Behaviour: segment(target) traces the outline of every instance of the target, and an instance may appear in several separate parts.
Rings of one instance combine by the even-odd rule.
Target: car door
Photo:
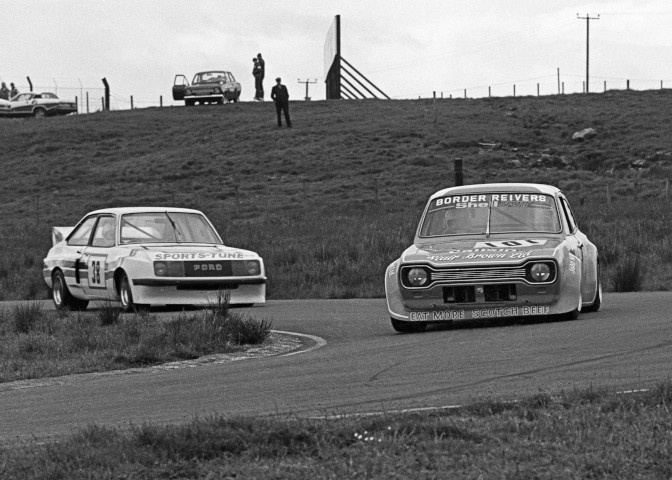
[[[92,233],[90,241],[82,253],[82,262],[86,268],[86,274],[82,279],[82,287],[85,294],[88,298],[111,299],[114,295],[114,288],[112,275],[108,270],[108,258],[116,243],[116,217],[110,214],[105,214],[99,216]]]
[[[174,80],[174,84],[172,88],[172,92],[173,100],[184,100],[185,92],[187,86],[189,86],[189,82],[185,76],[181,74],[176,75]]]
[[[69,236],[67,242],[67,248],[64,249],[61,257],[59,263],[63,271],[67,287],[74,296],[81,299],[85,298],[86,294],[83,287],[87,281],[88,273],[86,264],[83,260],[84,253],[90,241],[93,230],[98,219],[97,215],[93,215],[86,218],[78,224]]]
[[[28,93],[24,93],[16,96],[11,103],[11,113],[15,115],[29,115],[32,113],[33,103],[35,103],[33,99],[33,94]]]

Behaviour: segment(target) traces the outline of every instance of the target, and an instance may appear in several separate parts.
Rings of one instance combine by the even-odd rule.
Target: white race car
[[[54,227],[52,233],[53,245],[43,262],[43,278],[52,292],[53,301],[58,309],[82,310],[86,308],[90,300],[120,301],[125,311],[145,309],[152,305],[208,305],[216,303],[225,292],[230,295],[229,304],[244,306],[265,302],[266,275],[262,258],[254,252],[225,246],[215,228],[201,211],[181,208],[130,207],[98,210],[88,214],[74,227]]]
[[[603,303],[598,249],[579,228],[565,195],[556,187],[536,184],[503,183],[462,186],[440,190],[430,197],[415,235],[414,244],[387,268],[385,279],[386,297],[393,328],[400,332],[423,331],[429,323],[449,323],[462,320],[549,315],[554,315],[576,318],[580,312],[597,311]]]

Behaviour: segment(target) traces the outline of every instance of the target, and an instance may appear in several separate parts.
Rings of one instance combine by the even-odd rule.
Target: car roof
[[[167,211],[173,213],[195,213],[202,214],[202,212],[194,209],[174,207],[115,207],[113,208],[108,208],[96,210],[88,213],[87,215],[100,214],[110,214],[119,215],[133,213],[154,213]]]
[[[198,72],[194,75],[199,75],[207,73],[230,73],[229,71],[221,70],[210,70],[206,71]]]
[[[491,183],[489,184],[479,184],[451,187],[440,190],[434,193],[430,198],[432,199],[450,195],[462,195],[497,192],[516,192],[514,193],[524,192],[544,194],[554,196],[562,191],[556,187],[544,184],[524,183]]]

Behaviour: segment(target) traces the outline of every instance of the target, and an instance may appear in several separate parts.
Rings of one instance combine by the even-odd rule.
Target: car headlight
[[[260,261],[256,260],[248,260],[246,261],[234,261],[232,265],[232,272],[233,276],[250,276],[259,275],[261,272],[261,266]]]
[[[555,273],[555,269],[554,264],[550,263],[532,263],[528,268],[528,274],[530,281],[535,282],[546,282],[553,279]]]
[[[154,261],[154,272],[156,276],[163,277],[181,277],[185,276],[184,263],[177,261]]]
[[[428,282],[429,276],[427,270],[424,268],[416,267],[409,269],[406,273],[406,278],[409,285],[415,287],[420,287],[424,285]]]

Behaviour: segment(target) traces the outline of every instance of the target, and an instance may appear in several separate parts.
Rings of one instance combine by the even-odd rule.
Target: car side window
[[[116,222],[114,217],[110,216],[101,216],[96,226],[92,241],[92,246],[97,247],[111,247],[115,245],[115,230]]]
[[[577,225],[574,217],[570,207],[567,201],[564,197],[560,197],[560,200],[566,221],[569,228],[570,232],[574,232],[577,228]]]
[[[97,219],[97,216],[92,216],[83,221],[73,232],[67,241],[68,245],[77,246],[84,246],[88,245],[92,230]]]

